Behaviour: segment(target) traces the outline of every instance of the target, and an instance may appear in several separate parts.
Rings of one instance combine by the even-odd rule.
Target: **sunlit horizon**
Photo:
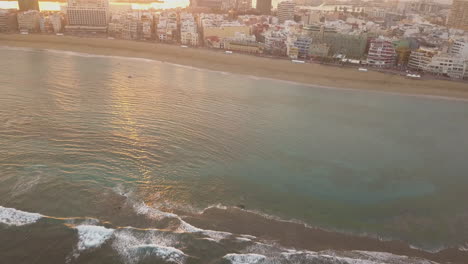
[[[132,9],[135,10],[163,9],[168,9],[180,7],[187,7],[189,4],[189,0],[170,0],[162,3],[158,2],[146,3],[132,3],[114,2],[110,1],[110,4],[115,5],[126,5],[130,4]],[[60,11],[62,6],[66,6],[67,4],[66,2],[48,1],[39,1],[39,7],[41,11]],[[0,1],[0,9],[19,9],[17,1]]]

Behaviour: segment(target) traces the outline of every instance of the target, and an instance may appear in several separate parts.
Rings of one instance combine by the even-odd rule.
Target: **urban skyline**
[[[0,264],[11,264],[142,264],[146,263],[209,264],[360,264],[468,264],[468,162],[468,0],[454,0],[453,5],[427,0],[355,0],[349,1],[311,0],[177,0],[155,3],[117,3],[110,0],[69,0],[65,3],[36,1],[0,2]]]
[[[329,61],[338,64],[355,64],[401,71],[411,71],[459,79],[467,78],[468,51],[466,29],[468,6],[466,0],[456,0],[453,5],[446,5],[427,0],[403,2],[394,1],[378,2],[359,2],[323,3],[319,5],[309,5],[301,0],[291,1],[281,1],[276,9],[266,7],[272,2],[267,0],[255,4],[249,0],[194,0],[186,10],[155,12],[148,10],[135,11],[130,5],[113,5],[105,0],[96,1],[88,0],[69,0],[64,12],[42,14],[36,10],[13,12],[3,12],[2,28],[6,31],[18,30],[23,33],[50,32],[78,35],[100,34],[115,38],[150,41],[226,50],[247,53],[285,57],[295,60],[320,61]],[[444,63],[444,57],[451,57],[452,63]],[[9,16],[16,16],[17,23],[13,23]],[[429,48],[435,52],[420,52]],[[424,66],[419,65],[421,61],[428,63]],[[218,10],[216,14],[209,14],[214,10]],[[421,60],[420,56],[431,56]],[[385,55],[381,54],[382,50],[386,50]],[[270,9],[273,13],[268,15]]]

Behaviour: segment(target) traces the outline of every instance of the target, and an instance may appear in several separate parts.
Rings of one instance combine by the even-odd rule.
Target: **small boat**
[[[306,61],[298,60],[292,60],[293,63],[297,63],[304,64],[305,62]]]
[[[368,70],[367,68],[358,68],[358,71],[365,72],[369,71]]]
[[[189,47],[185,45],[181,45],[182,48],[187,48]]]
[[[405,76],[412,78],[420,78],[422,77],[418,74],[408,74]]]
[[[226,54],[232,54],[234,52],[230,51],[225,51]]]

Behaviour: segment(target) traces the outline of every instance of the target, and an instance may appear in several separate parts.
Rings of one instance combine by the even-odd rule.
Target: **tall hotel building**
[[[108,0],[68,0],[67,14],[68,22],[68,26],[65,28],[69,31],[88,31],[101,32],[106,31],[109,17],[109,4]]]
[[[454,28],[465,30],[468,30],[468,0],[453,0],[451,11],[448,20],[448,26]]]
[[[279,3],[278,4],[277,11],[277,15],[280,23],[283,23],[288,20],[294,20],[294,15],[295,3],[291,1],[283,1]]]
[[[272,0],[257,0],[256,4],[256,8],[259,13],[263,15],[270,15],[272,6]]]
[[[20,11],[37,10],[39,11],[39,4],[38,0],[18,0],[18,6]]]

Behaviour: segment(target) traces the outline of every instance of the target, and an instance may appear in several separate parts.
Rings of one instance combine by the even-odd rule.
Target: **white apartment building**
[[[127,39],[131,40],[132,39],[140,39],[142,34],[142,22],[139,20],[135,18],[131,17],[127,17],[122,26],[122,35],[121,35],[123,39]]]
[[[452,55],[454,55],[466,59],[464,60],[468,60],[468,42],[467,42],[463,40],[457,40],[453,42],[449,49],[449,53]]]
[[[55,13],[49,16],[50,22],[52,25],[53,31],[56,33],[61,32],[62,30],[63,25],[62,20],[63,19],[61,14],[59,13]]]
[[[49,33],[53,31],[52,26],[51,24],[48,16],[41,16],[39,20],[40,30],[41,33]]]
[[[426,68],[427,71],[435,74],[439,74],[446,75],[452,78],[456,78],[461,79],[468,77],[467,72],[468,62],[464,59],[457,56],[452,55],[448,54],[440,54],[434,56],[431,61]]]
[[[145,39],[151,39],[153,34],[152,33],[152,27],[153,21],[151,20],[142,20],[142,37]]]
[[[120,37],[123,29],[123,24],[124,16],[126,15],[120,14],[113,14],[111,19],[108,25],[108,34],[111,36],[116,37]]]
[[[181,43],[185,45],[198,46],[199,42],[199,34],[195,32],[181,32]]]
[[[288,33],[282,30],[274,31],[276,30],[268,30],[263,34],[265,39],[265,47],[268,49],[273,49],[278,48],[276,49],[281,49],[285,48],[285,43],[287,39]]]
[[[182,44],[186,45],[197,46],[199,43],[199,37],[198,28],[194,18],[192,14],[188,13],[181,13],[180,16],[180,28],[181,34],[180,39]]]
[[[278,20],[279,18],[279,23],[283,23],[288,20],[294,20],[294,17],[295,3],[291,1],[283,1],[279,3],[278,2],[277,12]]]
[[[109,4],[108,0],[68,0],[67,14],[68,20],[68,25],[73,26],[103,27],[106,27],[108,22],[109,16]]]
[[[156,30],[157,38],[162,42],[169,41],[173,41],[175,36],[174,37],[174,33],[177,29],[177,14],[175,13],[170,13],[166,15],[162,14],[159,18],[158,24],[156,26]]]
[[[437,51],[436,51],[432,49],[425,48],[421,48],[419,49],[411,52],[408,63],[408,68],[412,69],[413,70],[422,71],[426,70],[427,66],[431,63],[432,59],[433,56],[437,54]]]

